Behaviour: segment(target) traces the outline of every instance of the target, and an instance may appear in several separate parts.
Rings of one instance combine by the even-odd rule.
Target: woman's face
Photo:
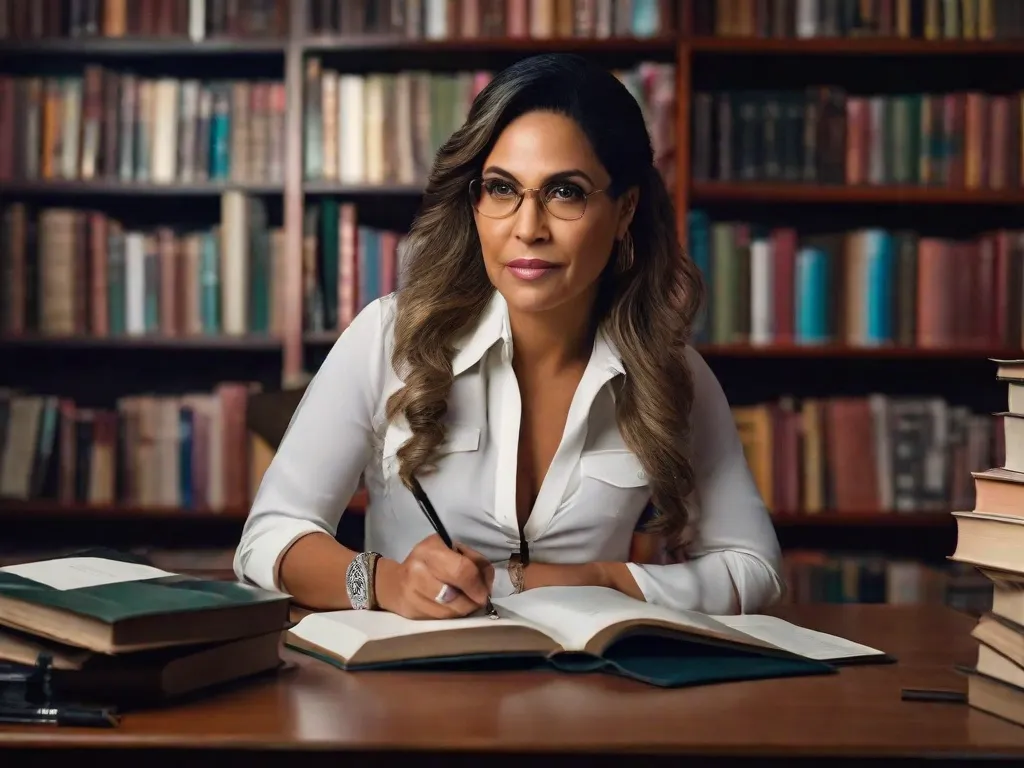
[[[597,281],[611,255],[616,240],[624,234],[632,218],[636,197],[632,191],[615,200],[607,192],[611,180],[583,132],[572,119],[550,112],[530,112],[516,119],[503,131],[485,162],[476,194],[475,219],[488,278],[505,299],[511,311],[538,312],[568,309],[575,304],[587,312],[596,293]],[[528,190],[517,211],[502,218],[516,204],[517,194]]]

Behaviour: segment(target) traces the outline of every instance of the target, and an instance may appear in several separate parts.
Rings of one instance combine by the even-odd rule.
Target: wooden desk
[[[838,675],[717,685],[666,691],[604,675],[582,677],[554,674],[448,674],[383,672],[343,673],[324,664],[294,655],[299,667],[278,677],[184,706],[127,716],[120,728],[109,731],[10,727],[0,732],[0,765],[64,764],[75,757],[68,751],[82,746],[104,766],[228,765],[348,766],[409,760],[408,765],[489,765],[558,760],[558,764],[615,764],[643,755],[644,766],[687,757],[688,763],[745,764],[744,758],[782,757],[786,764],[848,764],[865,758],[896,757],[909,765],[924,757],[954,762],[987,757],[1024,761],[1024,729],[962,705],[901,702],[900,687],[965,688],[965,680],[951,669],[954,663],[972,663],[975,653],[971,617],[940,608],[857,605],[785,607],[777,612],[792,621],[885,649],[900,659],[897,665],[846,667]]]

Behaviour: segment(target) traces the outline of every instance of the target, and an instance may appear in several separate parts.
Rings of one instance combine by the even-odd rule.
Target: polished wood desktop
[[[396,757],[409,765],[553,762],[563,765],[619,764],[642,755],[645,765],[687,758],[688,764],[731,764],[744,758],[806,759],[813,764],[828,757],[831,765],[867,758],[940,759],[956,762],[996,758],[1024,761],[1024,729],[961,704],[904,702],[899,696],[904,687],[965,690],[965,680],[952,665],[973,663],[976,645],[969,635],[975,619],[946,608],[861,605],[782,606],[774,612],[791,621],[881,648],[899,659],[895,664],[845,667],[836,675],[713,685],[667,691],[606,675],[576,676],[553,673],[452,674],[387,672],[344,673],[325,664],[287,652],[293,668],[273,677],[160,711],[127,714],[118,729],[102,730],[41,727],[0,727],[0,765],[33,766],[90,757],[107,766],[289,765],[298,768],[394,763]]]

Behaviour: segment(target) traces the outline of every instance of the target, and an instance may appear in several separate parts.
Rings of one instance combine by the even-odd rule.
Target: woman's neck
[[[514,346],[513,368],[521,375],[527,372],[553,374],[589,359],[592,345],[592,331],[589,308],[589,302],[571,302],[553,310],[545,312],[513,312],[510,307],[509,316]]]

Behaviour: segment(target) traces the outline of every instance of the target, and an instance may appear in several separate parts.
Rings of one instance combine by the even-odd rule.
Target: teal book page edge
[[[833,665],[813,660],[693,639],[637,633],[625,637],[608,647],[602,657],[577,653],[559,653],[551,658],[551,665],[566,671],[602,671],[626,677],[660,687],[673,688],[725,682],[767,679],[833,673],[837,671]]]
[[[834,667],[818,662],[799,659],[751,655],[739,655],[733,656],[696,654],[691,656],[620,656],[613,658],[586,657],[581,660],[575,658],[555,657],[550,661],[555,667],[569,671],[602,671],[636,680],[659,687],[672,688],[706,685],[717,683],[747,681],[827,674],[833,674],[837,671]]]
[[[146,580],[103,585],[79,589],[59,590],[10,573],[0,572],[0,595],[29,603],[63,610],[111,624],[121,621],[148,616],[216,610],[259,603],[288,602],[290,597],[281,593],[268,591],[236,582],[200,579],[184,575],[178,575]]]

